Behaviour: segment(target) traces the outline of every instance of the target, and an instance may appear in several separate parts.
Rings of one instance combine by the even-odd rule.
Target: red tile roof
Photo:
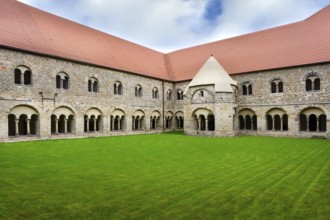
[[[168,80],[179,81],[192,79],[211,54],[218,60],[228,73],[233,74],[279,68],[326,62],[330,62],[330,5],[304,21],[228,39],[214,42],[165,54],[156,51],[99,31],[56,16],[13,0],[0,0],[0,45],[81,62],[130,72],[142,75]]]
[[[16,48],[78,61],[127,71],[158,78],[168,79],[167,69],[164,60],[164,54],[99,31],[90,28],[34,8],[19,2],[11,0],[0,0],[0,45]]]
[[[210,43],[169,53],[174,80],[184,80],[191,79],[211,54],[215,57],[229,74],[233,74],[295,66],[325,62],[330,62],[330,5],[316,14],[303,21],[262,31],[223,40]]]

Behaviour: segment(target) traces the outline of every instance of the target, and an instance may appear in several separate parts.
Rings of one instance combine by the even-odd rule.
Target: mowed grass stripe
[[[305,187],[303,187],[298,191],[297,196],[293,205],[292,217],[293,216],[294,216],[299,208],[305,205],[304,201],[307,197],[307,195],[311,194],[311,191],[316,189],[318,188],[319,193],[324,193],[316,186],[324,186],[324,191],[327,190],[329,195],[330,181],[330,161],[325,157],[319,164],[320,166],[309,168],[307,170],[304,174],[304,179],[308,179],[309,181],[305,182],[309,184],[304,184]],[[328,208],[328,214],[330,214],[330,204],[327,204]],[[321,183],[323,180],[326,184],[325,186]],[[304,209],[308,208],[309,207],[304,207]]]
[[[259,188],[259,192],[263,192],[258,195],[259,196],[254,197],[254,202],[261,198],[260,197],[264,195],[263,193],[270,189],[275,187],[278,185],[279,181],[277,177],[278,177],[279,173],[284,173],[279,177],[283,182],[283,176],[287,177],[287,172],[283,172],[283,171],[287,167],[280,163],[278,163],[270,167],[266,167],[262,169],[262,171],[251,177],[242,181],[238,181],[240,186],[239,187],[245,189],[240,192],[241,193],[236,193],[236,196],[229,200],[225,205],[232,203],[236,203],[237,201],[241,199],[241,195],[243,195],[247,193],[247,191],[250,191],[251,185],[258,185],[259,181],[260,182],[264,183],[261,185],[264,187]],[[246,203],[241,205],[244,205],[239,207],[238,206],[239,212],[242,212],[244,208],[248,207],[249,203]],[[288,155],[288,158],[292,159],[292,155]],[[233,189],[237,188],[237,186],[232,186]],[[301,156],[296,154],[295,153],[295,157]],[[222,193],[226,192],[227,191],[223,191]],[[276,170],[276,172],[273,171]],[[272,177],[275,176],[275,178]],[[291,173],[293,172],[292,170]]]
[[[231,195],[235,193],[236,196],[227,201],[223,201],[222,206],[228,206],[232,203],[235,198],[240,198],[240,195],[244,194],[249,188],[242,187],[242,186],[254,184],[265,179],[265,177],[273,181],[270,177],[277,174],[274,169],[278,170],[279,165],[280,166],[285,169],[285,165],[278,163],[275,164],[271,163],[272,167],[265,168],[261,167],[257,174],[252,176],[247,172],[236,176],[236,178],[227,178],[231,180],[226,186],[223,182],[220,189],[217,184],[221,182],[215,181],[211,181],[214,183],[212,188],[217,188],[217,191],[214,190],[215,194],[208,197],[206,197],[210,200],[216,198],[220,198],[224,195],[228,194]],[[205,191],[212,191],[211,184],[207,184],[209,185],[204,185],[200,187],[201,191],[190,192],[186,193],[187,200],[192,194],[196,201],[201,201],[204,196]],[[240,212],[241,207],[234,208],[236,209],[230,211]],[[293,159],[292,155],[286,155],[287,159]],[[300,156],[295,153],[294,154],[295,158]],[[210,204],[204,204],[204,208],[208,208],[206,207]],[[237,188],[244,189],[238,192]],[[310,151],[312,149],[306,149],[306,151]],[[265,185],[265,188],[269,187],[269,185]],[[303,151],[301,151],[301,154],[306,153]],[[260,178],[255,181],[252,181],[257,178]],[[275,182],[279,181],[276,178]],[[313,150],[311,153],[315,153]],[[181,203],[185,203],[183,200]],[[246,175],[249,176],[250,177],[246,177]],[[265,162],[267,161],[262,161]]]
[[[193,137],[171,134],[149,135],[37,142],[31,143],[0,144],[0,188],[6,191],[0,191],[0,218],[19,219],[23,218],[44,219],[194,219],[254,218],[302,218],[306,213],[306,201],[316,203],[308,209],[308,215],[320,219],[328,217],[329,192],[328,188],[329,166],[323,162],[329,160],[329,141],[262,137],[216,138]],[[317,174],[321,176],[314,184],[306,186],[303,182],[310,183]],[[301,201],[297,202],[304,190],[309,190]],[[296,209],[295,205],[304,203]]]
[[[291,178],[291,180],[287,183],[284,184],[286,185],[296,179],[291,177],[295,175],[296,175],[297,178],[298,171],[302,169],[304,167],[310,163],[306,163],[308,164],[301,164],[292,168],[291,168],[289,172],[283,172],[283,170],[279,170],[279,171],[275,176],[279,177],[275,179],[274,179],[272,183],[268,185],[267,186],[266,190],[258,197],[254,200],[258,207],[263,204],[265,208],[261,209],[257,209],[256,212],[249,218],[253,219],[257,216],[262,216],[261,212],[265,212],[265,210],[269,210],[268,208],[272,206],[277,199],[279,195],[275,194],[273,195],[271,200],[267,200],[267,202],[262,200],[266,197],[267,193],[268,192],[272,192],[277,187],[288,179]],[[324,148],[319,149],[311,154],[307,154],[306,157],[308,158],[305,162],[311,161],[326,149],[326,147],[322,147]],[[270,213],[267,213],[268,217]],[[284,215],[287,213],[283,213]]]

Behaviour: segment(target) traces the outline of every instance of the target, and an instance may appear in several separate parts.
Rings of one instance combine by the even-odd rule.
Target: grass
[[[153,135],[123,136],[117,137],[11,143],[0,144],[0,219],[328,219],[330,215],[330,140],[298,139],[263,137],[213,138],[186,136],[175,134],[157,134]]]

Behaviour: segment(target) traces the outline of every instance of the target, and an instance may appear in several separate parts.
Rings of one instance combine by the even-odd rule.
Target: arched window
[[[273,119],[271,115],[267,115],[267,130],[273,130]]]
[[[277,91],[277,86],[275,82],[272,82],[271,85],[271,91],[272,93],[276,93]]]
[[[183,129],[184,127],[184,116],[183,112],[178,112],[175,114],[176,128],[179,129]]]
[[[255,112],[249,109],[244,109],[240,111],[238,116],[239,122],[239,129],[242,130],[257,130],[257,115],[255,115]]]
[[[244,83],[243,83],[242,87],[243,93],[243,95],[252,95],[253,91],[252,93],[252,86],[251,82],[246,82]]]
[[[300,117],[300,131],[307,131],[307,118],[305,114],[301,114]]]
[[[309,117],[309,131],[316,131],[317,129],[317,118],[315,114],[311,114]]]
[[[167,92],[166,96],[168,101],[170,101],[172,98],[172,92],[169,88],[169,90],[167,90]]]
[[[208,117],[208,130],[210,131],[214,131],[215,129],[215,124],[214,115],[208,115],[207,119]]]
[[[244,118],[241,114],[239,117],[239,128],[240,130],[244,130],[245,128],[245,123]]]
[[[274,118],[274,128],[276,131],[281,130],[281,119],[279,115],[275,115]]]
[[[306,91],[311,91],[312,89],[312,80],[310,79],[306,79]]]
[[[159,98],[158,89],[156,86],[154,89],[153,87],[152,94],[152,98],[154,99],[158,99]]]
[[[24,85],[30,85],[31,83],[31,72],[28,70],[24,72]]]
[[[283,83],[281,79],[274,79],[273,81],[272,79],[271,86],[271,93],[282,93],[283,91]]]
[[[326,132],[327,129],[326,128],[327,118],[325,114],[321,114],[319,117],[319,131],[324,132]]]
[[[249,115],[248,114],[245,118],[246,130],[251,130],[252,129],[252,125],[251,116]]]
[[[327,128],[327,121],[325,113],[321,109],[317,108],[310,108],[303,110],[300,114],[300,131],[315,132],[326,132]]]
[[[15,84],[21,84],[21,74],[22,74],[20,69],[15,69],[14,73],[15,75]]]
[[[253,130],[257,130],[257,117],[258,116],[254,115],[252,117],[252,128]]]
[[[266,118],[267,120],[267,130],[280,131],[287,131],[288,129],[288,116],[284,110],[282,109],[275,108],[268,111]]]
[[[313,73],[310,73],[308,77],[307,77],[305,82],[306,84],[306,91],[317,91],[321,89],[321,81],[317,73],[311,72]]]
[[[114,95],[122,95],[122,83],[118,81],[114,83]]]
[[[32,83],[32,74],[30,69],[24,66],[19,66],[15,68],[14,73],[14,80],[15,84],[26,85],[31,85]]]
[[[199,122],[200,127],[199,130],[204,131],[206,128],[206,123],[205,116],[204,115],[200,115],[199,119],[200,121],[199,120],[200,124]]]
[[[91,92],[97,93],[98,91],[98,82],[96,78],[93,77],[89,79],[88,82],[88,91]]]
[[[135,97],[142,97],[142,89],[141,85],[136,85],[135,88]]]
[[[31,107],[27,106],[17,106],[13,108],[8,116],[8,135],[11,136],[26,136],[37,135],[39,132],[39,115],[37,111]]]
[[[133,132],[135,130],[141,130],[145,129],[145,116],[144,112],[140,111],[142,110],[139,110],[135,111],[132,117],[132,128]]]
[[[283,83],[281,80],[278,84],[278,92],[281,93],[283,92]]]
[[[180,89],[178,89],[177,92],[177,100],[183,100],[183,91]]]
[[[56,77],[56,88],[61,89],[68,89],[69,87],[69,78],[67,74],[65,73],[61,72],[57,74]]]
[[[318,78],[317,77],[314,81],[314,90],[320,90],[320,79]]]
[[[288,115],[286,114],[285,113],[282,117],[282,128],[284,131],[288,131]]]

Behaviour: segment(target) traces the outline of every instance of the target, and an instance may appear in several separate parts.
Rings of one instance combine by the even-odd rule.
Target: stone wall
[[[36,55],[0,48],[0,141],[13,141],[58,138],[69,138],[133,134],[138,133],[153,133],[165,130],[173,130],[177,128],[176,116],[184,114],[185,122],[185,127],[192,129],[191,115],[195,108],[203,106],[213,110],[215,117],[216,129],[215,136],[229,136],[237,134],[308,137],[315,136],[325,136],[330,138],[330,64],[322,64],[316,65],[235,75],[231,77],[238,82],[237,94],[231,95],[214,95],[214,103],[210,104],[193,102],[189,107],[188,99],[189,95],[184,96],[184,100],[178,100],[177,93],[180,89],[183,93],[190,82],[170,82],[125,72]],[[19,107],[35,109],[38,113],[38,135],[8,137],[9,128],[8,123],[12,110]],[[327,115],[327,132],[299,132],[299,115],[304,109],[321,109]],[[74,115],[74,131],[70,134],[52,134],[51,118],[55,110],[64,107],[70,109]],[[288,116],[288,131],[271,131],[267,130],[266,114],[273,109],[283,109]],[[238,123],[239,114],[247,109],[253,111],[258,119],[257,130],[240,130]],[[85,114],[92,109],[100,112],[102,119],[99,132],[85,132]],[[14,71],[19,65],[29,68],[32,73],[32,85],[15,84]],[[111,117],[116,110],[121,110],[125,116],[123,131],[111,131]],[[317,91],[306,91],[305,82],[310,73],[315,74],[321,79],[321,89]],[[69,89],[56,89],[56,77],[57,73],[65,73],[69,78]],[[143,112],[144,116],[144,125],[142,130],[133,130],[133,117],[136,111]],[[271,83],[273,79],[279,79],[284,82],[284,93],[271,93]],[[92,78],[98,79],[98,92],[88,92],[88,81]],[[252,83],[253,95],[243,95],[242,86],[245,82]],[[122,95],[114,95],[114,85],[117,81],[122,84]],[[142,97],[135,97],[135,85],[142,85]],[[158,113],[157,129],[151,129],[152,125],[151,117]],[[171,127],[166,129],[164,116],[169,117],[171,121]],[[158,88],[158,98],[152,98],[152,92],[154,88]],[[171,98],[167,98],[168,91],[171,91]],[[223,124],[224,118],[231,119]],[[221,103],[228,103],[225,108]],[[211,88],[205,88],[213,92]]]
[[[276,136],[288,136],[303,137],[322,136],[330,138],[329,132],[330,124],[330,64],[318,64],[320,65],[315,65],[266,71],[251,73],[232,75],[232,78],[238,82],[238,92],[237,109],[238,113],[245,109],[251,109],[257,115],[258,121],[258,127],[257,131],[239,131],[240,133],[247,134],[252,134]],[[327,115],[327,132],[303,132],[299,131],[299,114],[306,109],[314,109],[320,109]],[[271,131],[267,130],[266,117],[267,113],[273,109],[281,109],[285,111],[288,116],[288,131]],[[315,74],[321,79],[321,88],[317,91],[306,91],[306,77]],[[283,92],[279,93],[271,93],[271,82],[276,79],[280,79],[283,83]],[[242,85],[246,82],[250,82],[252,85],[253,91],[252,95],[243,95]]]

